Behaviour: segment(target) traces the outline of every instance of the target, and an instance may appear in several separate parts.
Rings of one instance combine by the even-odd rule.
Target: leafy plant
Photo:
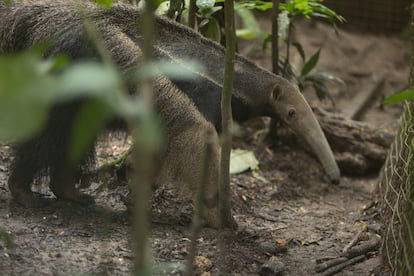
[[[196,5],[198,9],[196,14],[198,21],[198,27],[201,33],[205,36],[215,41],[220,42],[221,36],[221,32],[219,23],[216,18],[212,17],[214,13],[222,9],[222,6],[215,6],[215,0],[196,0]]]
[[[409,88],[399,92],[387,98],[382,102],[385,104],[394,104],[399,103],[406,100],[413,100],[414,98],[414,90],[413,88]]]
[[[342,23],[346,20],[345,19],[332,10],[322,4],[323,0],[294,0],[292,1],[287,1],[287,3],[281,3],[279,8],[283,13],[283,11],[287,12],[290,18],[297,16],[303,16],[308,19],[321,19],[327,21],[332,24],[335,24],[337,20]]]
[[[286,52],[279,62],[279,67],[281,75],[289,79],[296,81],[300,89],[303,89],[308,82],[313,87],[319,99],[322,100],[328,98],[334,107],[334,102],[332,97],[326,84],[332,82],[343,84],[342,80],[327,72],[319,72],[315,69],[319,59],[321,48],[316,52],[307,60],[302,45],[297,41],[292,41],[292,32],[294,28],[294,22],[297,18],[302,17],[311,20],[321,20],[330,23],[336,30],[336,22],[342,23],[346,20],[334,11],[322,4],[323,0],[291,0],[284,3],[280,3],[279,25],[279,30],[278,34],[279,38],[286,46]],[[235,31],[238,38],[249,39],[258,38],[263,41],[263,51],[268,48],[267,44],[273,40],[272,35],[264,33],[261,29],[252,11],[253,10],[266,11],[272,8],[274,3],[260,0],[243,0],[245,1],[235,2],[235,10],[242,20],[244,27]],[[197,0],[196,4],[198,9],[197,14],[200,32],[205,36],[216,41],[220,41],[220,27],[213,15],[222,8],[216,5],[224,0]],[[291,50],[293,46],[296,49],[302,58],[303,66],[297,74],[290,63]]]
[[[344,83],[340,79],[326,72],[319,72],[314,69],[319,61],[320,49],[307,60],[302,46],[298,41],[291,41],[291,35],[294,28],[294,20],[299,17],[303,17],[307,19],[316,19],[325,21],[331,24],[336,28],[336,22],[344,23],[345,19],[332,10],[322,4],[323,0],[291,0],[284,3],[280,3],[279,10],[280,10],[279,19],[279,39],[285,43],[286,47],[286,52],[285,56],[279,63],[280,72],[284,77],[295,80],[300,88],[303,89],[306,83],[310,83],[315,90],[319,99],[323,99],[328,98],[334,106],[334,102],[326,85],[327,82]],[[263,51],[268,48],[267,44],[273,40],[272,34],[265,34],[260,28],[251,10],[267,11],[273,7],[273,3],[260,0],[246,0],[235,3],[235,10],[242,20],[245,28],[236,30],[237,37],[248,39],[258,38],[263,41]],[[295,73],[290,62],[290,55],[292,46],[299,52],[304,64],[299,73]],[[211,10],[213,0],[210,0],[210,12],[206,18],[211,18],[212,13],[218,10]],[[209,21],[209,19],[204,24],[216,24]],[[217,40],[217,27],[214,27],[216,31],[215,36]],[[212,38],[212,35],[203,33],[206,36]],[[224,0],[216,0],[216,3],[220,3]]]
[[[319,59],[321,48],[316,52],[307,60],[302,46],[298,41],[293,42],[291,39],[294,26],[294,20],[298,17],[303,17],[307,19],[319,19],[327,22],[331,24],[335,27],[336,22],[344,23],[345,19],[341,16],[337,14],[332,10],[320,3],[324,0],[293,0],[286,3],[281,3],[279,8],[281,12],[279,16],[279,38],[281,38],[286,46],[286,54],[283,62],[280,67],[280,72],[287,78],[296,80],[300,89],[303,89],[306,83],[310,83],[314,89],[317,95],[320,100],[327,98],[331,101],[332,105],[335,106],[334,101],[326,85],[328,81],[340,83],[344,82],[336,77],[326,72],[319,72],[315,70],[317,64]],[[295,74],[290,63],[291,46],[293,46],[298,52],[301,57],[304,64],[299,74]],[[270,36],[266,41],[263,48],[266,48],[266,42],[274,38]]]
[[[321,49],[317,51],[307,60],[301,45],[297,42],[293,44],[300,54],[301,57],[304,64],[299,74],[296,74],[289,63],[285,61],[280,61],[279,64],[280,72],[282,72],[283,76],[289,79],[294,79],[297,83],[300,90],[303,90],[306,84],[308,83],[312,86],[315,91],[317,96],[320,100],[329,99],[333,107],[335,107],[335,103],[333,98],[329,91],[326,83],[331,82],[342,84],[344,83],[340,78],[336,77],[331,74],[327,72],[322,72],[315,70],[315,68],[319,60]]]

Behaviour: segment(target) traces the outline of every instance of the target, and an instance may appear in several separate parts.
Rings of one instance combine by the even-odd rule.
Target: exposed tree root
[[[361,122],[351,120],[335,114],[327,112],[319,108],[315,108],[314,111],[335,155],[337,161],[342,173],[352,175],[365,175],[369,173],[374,173],[379,171],[385,161],[388,150],[394,138],[394,130],[390,129],[380,129]]]
[[[346,247],[346,251],[341,256],[334,258],[330,258],[326,261],[324,261],[318,264],[315,269],[317,273],[322,273],[322,275],[332,275],[340,271],[346,267],[354,264],[358,262],[362,261],[366,258],[366,254],[377,249],[379,245],[379,237],[373,236],[369,240],[359,245],[349,248],[349,246]],[[354,240],[353,238],[352,243],[355,243]],[[356,236],[358,237],[361,232]]]

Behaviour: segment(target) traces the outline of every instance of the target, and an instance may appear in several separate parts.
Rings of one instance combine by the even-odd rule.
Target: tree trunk
[[[383,168],[379,185],[381,205],[381,216],[384,223],[384,231],[381,251],[385,262],[389,265],[395,275],[414,275],[414,185],[413,145],[414,139],[414,101],[406,104],[404,113],[400,120],[401,128],[393,143],[386,162]]]
[[[405,102],[405,110],[403,115],[400,120],[400,129],[394,140],[386,162],[383,168],[379,185],[381,205],[381,214],[384,226],[383,240],[381,250],[385,263],[390,267],[393,275],[414,275],[414,159],[414,101]],[[411,24],[412,62],[409,83],[410,88],[414,88],[414,4],[411,7]]]
[[[392,129],[379,129],[368,124],[344,118],[344,117],[327,112],[321,109],[316,108],[314,111],[332,149],[335,153],[335,157],[342,173],[346,175],[365,175],[371,173],[375,173],[379,171],[383,165],[387,156],[387,153],[394,137]]]

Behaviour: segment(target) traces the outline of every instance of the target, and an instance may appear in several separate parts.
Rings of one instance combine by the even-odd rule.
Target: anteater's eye
[[[288,111],[287,116],[288,114],[288,119],[292,119],[296,117],[296,112],[295,108],[290,108]]]

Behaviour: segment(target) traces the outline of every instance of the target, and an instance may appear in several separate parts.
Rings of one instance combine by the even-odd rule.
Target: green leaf
[[[201,28],[201,32],[202,32],[204,36],[214,41],[219,42],[220,42],[221,38],[221,34],[220,27],[218,22],[215,18],[211,17],[206,25],[205,25]]]
[[[196,0],[196,5],[198,9],[198,12],[203,15],[208,15],[212,13],[215,4],[215,0]]]
[[[243,24],[245,28],[240,31],[236,30],[237,37],[241,37],[247,39],[257,38],[262,39],[264,35],[252,11],[251,11],[242,5],[241,5],[236,2],[234,7],[236,12],[240,17],[242,20]]]
[[[305,53],[302,46],[299,42],[293,42],[292,45],[296,48],[300,55],[303,61],[307,60],[305,58]]]
[[[59,80],[60,83],[60,87],[58,95],[60,100],[69,100],[69,99],[87,96],[92,96],[94,97],[106,95],[113,93],[121,86],[121,75],[115,70],[98,63],[86,62],[75,64],[66,70],[65,71]]]
[[[238,2],[238,5],[241,5],[246,8],[250,10],[254,9],[262,11],[265,11],[272,8],[273,7],[273,3],[259,0],[254,0],[256,1],[244,2]],[[225,2],[222,0],[217,0],[216,3],[223,2]]]
[[[314,2],[310,2],[309,4],[311,7],[313,11],[313,13],[321,15],[322,14],[329,18],[329,21],[334,22],[334,20],[336,20],[341,23],[343,23],[346,21],[345,18],[340,15],[339,15],[334,11],[330,9],[324,5],[320,3]]]
[[[127,76],[132,83],[136,83],[142,80],[150,79],[159,76],[160,73],[166,76],[171,79],[178,80],[193,80],[198,78],[200,73],[204,73],[204,67],[199,63],[193,60],[187,60],[183,59],[173,63],[167,60],[161,60],[153,62],[149,64],[144,65],[130,71]]]
[[[345,83],[342,79],[331,74],[326,72],[316,72],[317,77],[323,81],[328,81],[335,82],[340,84],[345,85]]]
[[[308,19],[315,18],[319,18],[329,22],[329,23],[334,24],[335,20],[341,23],[345,22],[345,19],[334,11],[321,4],[322,1],[318,0],[293,0],[286,3],[280,3],[279,10],[288,12],[289,16],[293,18],[300,15]]]
[[[71,131],[71,138],[69,146],[69,160],[74,164],[78,163],[85,155],[87,151],[91,146],[99,133],[103,128],[108,119],[112,114],[111,109],[103,102],[99,100],[93,100],[86,103],[81,109],[76,116],[73,127]]]
[[[64,69],[69,63],[69,57],[65,55],[57,55],[57,56],[40,61],[37,66],[39,67],[38,69],[41,74],[45,74],[50,73]]]
[[[0,141],[4,141],[8,142],[13,141],[15,142],[24,140],[34,135],[39,132],[41,128],[45,125],[49,109],[47,102],[38,101],[32,97],[29,96],[25,93],[16,92],[15,94],[8,97],[0,97]]]
[[[414,98],[414,89],[410,88],[402,91],[387,98],[382,102],[385,104],[395,104],[401,102],[405,100],[413,100]]]
[[[329,90],[323,82],[318,81],[314,81],[312,84],[320,101],[325,100],[323,99],[328,98],[330,101],[334,109],[336,108],[334,99],[333,98],[329,91]]]
[[[272,42],[273,37],[272,34],[268,34],[264,37],[262,45],[262,50],[264,51],[268,49],[268,44]]]
[[[11,237],[9,233],[2,228],[0,228],[0,250],[1,248],[2,247],[10,250],[14,249],[14,244]]]
[[[140,120],[133,120],[138,123],[134,129],[136,133],[132,133],[133,139],[137,146],[145,147],[150,151],[156,151],[160,149],[163,144],[163,130],[159,120],[157,116],[152,112],[148,110],[145,110],[145,108],[141,108],[141,113]]]
[[[21,141],[33,135],[39,131],[45,123],[51,102],[53,101],[56,84],[53,77],[45,74],[45,68],[48,67],[41,59],[41,53],[36,49],[18,55],[0,56],[0,141]]]
[[[96,0],[96,3],[101,6],[107,9],[111,8],[111,7],[113,3],[113,1],[111,0]]]
[[[253,39],[257,37],[257,34],[253,32],[249,29],[240,29],[236,30],[236,35],[238,38],[247,39]]]
[[[321,50],[320,48],[307,62],[304,66],[301,71],[301,76],[304,76],[308,74],[316,65],[319,59],[319,55]]]

